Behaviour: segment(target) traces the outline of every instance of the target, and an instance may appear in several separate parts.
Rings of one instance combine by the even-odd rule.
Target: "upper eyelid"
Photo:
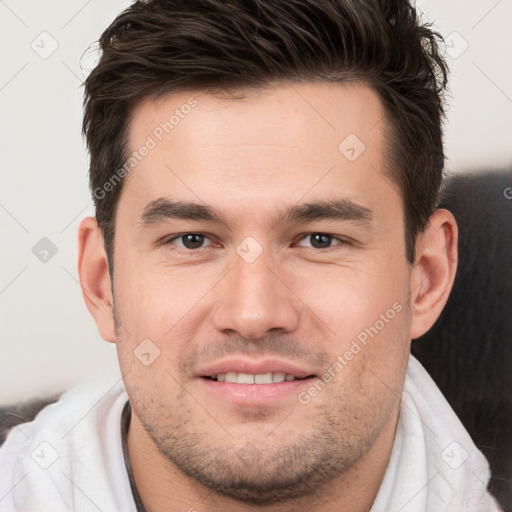
[[[349,241],[346,237],[340,236],[325,232],[311,232],[309,233],[303,234],[296,238],[297,242],[294,243],[296,243],[304,239],[305,238],[315,235],[322,235],[327,236],[341,243],[349,243]]]
[[[216,243],[216,241],[212,236],[205,233],[199,232],[184,232],[182,233],[173,235],[166,237],[165,236],[162,240],[162,244],[165,244],[173,242],[178,239],[184,236],[189,235],[195,235],[204,236],[205,239],[207,239],[212,243]]]

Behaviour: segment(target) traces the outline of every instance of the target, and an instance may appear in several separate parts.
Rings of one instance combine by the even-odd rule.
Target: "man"
[[[442,311],[453,283],[457,258],[457,227],[451,212],[437,208],[444,161],[441,130],[446,67],[438,49],[437,36],[418,22],[414,8],[405,2],[215,0],[138,2],[121,14],[101,36],[102,59],[86,81],[84,128],[91,157],[90,176],[97,217],[83,219],[79,232],[79,273],[85,300],[103,338],[117,346],[123,382],[111,389],[90,386],[70,391],[31,421],[12,430],[0,452],[0,502],[2,510],[293,511],[492,511],[500,509],[487,491],[488,464],[425,371],[410,354],[410,341],[428,331]]]

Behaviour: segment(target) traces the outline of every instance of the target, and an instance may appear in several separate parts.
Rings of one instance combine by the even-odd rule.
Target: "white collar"
[[[387,470],[371,512],[440,512],[445,511],[483,512],[500,511],[499,507],[486,490],[490,475],[488,462],[475,445],[464,427],[432,379],[418,361],[411,354],[403,390],[401,405],[394,443]]]

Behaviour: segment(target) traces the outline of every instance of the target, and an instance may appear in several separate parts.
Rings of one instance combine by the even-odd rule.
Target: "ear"
[[[410,338],[415,339],[427,332],[440,315],[448,299],[456,274],[458,255],[458,231],[455,219],[449,210],[437,209],[431,217],[423,233],[418,236],[416,247],[416,256],[413,270],[411,274],[411,327]]]
[[[108,261],[103,236],[94,217],[87,217],[81,221],[79,229],[78,246],[78,270],[82,291],[87,308],[93,317],[102,338],[109,342],[116,342],[115,329],[113,317],[113,300],[111,282],[108,267]]]

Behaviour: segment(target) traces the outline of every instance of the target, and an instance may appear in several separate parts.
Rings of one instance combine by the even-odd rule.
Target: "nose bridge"
[[[215,313],[214,323],[217,329],[222,331],[231,330],[246,338],[259,338],[270,330],[292,331],[297,325],[299,314],[293,301],[293,294],[276,276],[271,268],[276,266],[269,254],[262,251],[256,256],[253,247],[244,247],[248,250],[244,253],[242,244],[233,260],[233,268],[223,281],[223,286],[219,290],[220,296]],[[248,253],[252,257],[245,257]]]

